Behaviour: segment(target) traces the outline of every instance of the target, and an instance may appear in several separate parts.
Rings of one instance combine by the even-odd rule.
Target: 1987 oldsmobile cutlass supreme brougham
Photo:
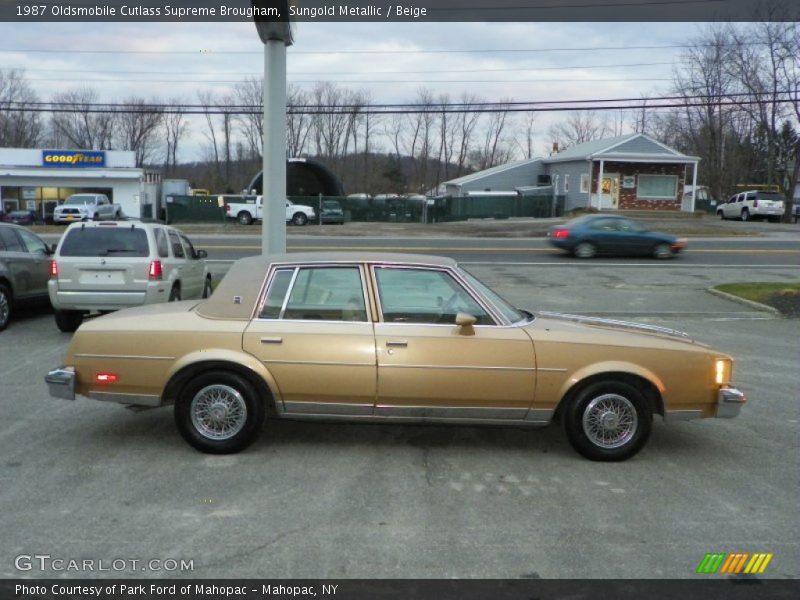
[[[733,359],[675,331],[659,327],[549,313],[533,313],[515,308],[449,259],[419,255],[344,253],[304,254],[246,258],[235,263],[209,300],[168,303],[125,310],[85,322],[73,337],[63,366],[45,376],[52,396],[71,399],[78,395],[140,407],[173,405],[178,430],[190,445],[209,453],[228,453],[242,450],[258,436],[266,416],[277,418],[541,426],[559,418],[574,449],[591,460],[625,460],[641,449],[649,436],[654,413],[672,419],[737,416],[746,398],[730,385]]]

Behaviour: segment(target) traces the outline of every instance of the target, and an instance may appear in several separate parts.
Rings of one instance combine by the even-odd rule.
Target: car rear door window
[[[115,256],[124,257],[149,257],[149,246],[145,230],[141,228],[129,227],[78,227],[68,231],[60,249],[60,255],[66,257]]]
[[[15,232],[11,227],[0,227],[0,239],[5,250],[11,252],[23,252],[24,249],[21,241]]]
[[[35,235],[23,229],[18,231],[26,248],[28,253],[35,254],[47,254],[48,252],[47,248],[43,241]]]
[[[190,258],[194,259],[198,258],[196,251],[193,246],[189,240],[185,235],[182,234],[179,236],[183,243],[183,244],[187,251]]]

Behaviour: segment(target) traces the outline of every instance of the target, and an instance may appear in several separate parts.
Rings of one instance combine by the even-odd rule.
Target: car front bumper
[[[54,397],[71,400],[75,400],[75,390],[76,372],[70,367],[62,367],[49,371],[45,377],[45,381],[48,386],[50,395]]]
[[[738,416],[743,406],[747,400],[745,394],[736,388],[721,388],[717,395],[717,405],[716,418],[734,418]]]

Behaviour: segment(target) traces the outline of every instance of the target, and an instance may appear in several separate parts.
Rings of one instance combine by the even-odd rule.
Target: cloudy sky
[[[322,80],[369,91],[375,103],[411,101],[421,86],[454,98],[467,90],[489,101],[511,98],[521,101],[630,97],[666,91],[682,48],[672,47],[700,34],[700,24],[667,23],[299,23],[295,33],[295,45],[288,50],[288,81],[307,88]],[[228,92],[237,81],[263,73],[263,50],[252,22],[234,23],[153,23],[131,24],[101,23],[52,23],[20,24],[0,23],[0,67],[22,69],[41,100],[47,100],[56,92],[87,86],[97,89],[102,101],[113,101],[131,95],[196,102],[198,91]],[[198,158],[202,124],[195,122],[181,160]],[[547,145],[546,129],[563,114],[540,115],[536,123],[542,153]]]

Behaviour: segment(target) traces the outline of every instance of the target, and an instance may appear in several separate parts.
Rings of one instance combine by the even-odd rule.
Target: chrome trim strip
[[[534,370],[536,370],[540,372],[566,372],[569,370],[565,368],[549,368],[539,367]]]
[[[131,394],[94,391],[89,391],[88,397],[96,400],[120,403],[121,404],[143,406],[156,407],[161,406],[161,398],[157,395]]]
[[[296,267],[293,273],[291,278],[284,298],[281,307],[279,314],[278,319],[283,319],[286,309],[288,302],[290,296],[296,281],[299,271],[299,267]],[[278,269],[275,269],[275,277],[277,277]],[[269,288],[265,296],[265,301],[269,292]],[[271,288],[272,283],[271,281],[270,286]]]
[[[530,409],[525,417],[525,421],[536,423],[546,424],[550,422],[555,412],[555,409]]]
[[[284,408],[281,412],[282,415],[288,416],[292,415],[325,414],[341,416],[369,416],[373,414],[373,404],[355,404],[333,403],[284,401]]]
[[[380,405],[375,406],[374,416],[381,416],[426,419],[430,418],[439,419],[466,419],[499,421],[512,420],[524,420],[528,408],[510,408],[458,407],[436,407],[414,406]]]
[[[673,410],[669,411],[665,411],[665,420],[670,421],[683,421],[697,419],[702,417],[702,410]]]
[[[366,362],[362,363],[342,362],[334,361],[312,361],[290,360],[268,359],[261,361],[265,364],[278,364],[301,365],[332,366],[357,367],[376,367],[376,363],[370,363]]]
[[[175,357],[167,356],[157,356],[135,355],[119,355],[107,354],[109,355],[99,354],[82,353],[80,354],[75,354],[75,358],[100,358],[123,359],[155,360],[175,360]]]
[[[535,368],[496,366],[487,366],[449,365],[428,365],[406,364],[385,364],[381,363],[378,368],[398,368],[421,369],[465,370],[488,370],[511,371],[532,372],[538,370]]]
[[[295,414],[283,414],[281,417],[290,420],[326,421],[364,422],[394,424],[412,424],[416,423],[450,425],[483,426],[507,426],[512,425],[525,428],[544,427],[546,423],[516,419],[487,419],[420,417],[386,416],[364,415],[365,416],[320,414]]]
[[[71,367],[60,367],[49,372],[45,377],[45,381],[47,384],[50,395],[54,397],[71,400],[75,400],[75,387],[76,373]]]
[[[659,326],[599,317],[592,317],[545,311],[537,311],[540,316],[555,318],[582,323],[602,325],[610,325],[635,330],[647,331],[687,339],[691,339],[688,333],[669,328]]]

